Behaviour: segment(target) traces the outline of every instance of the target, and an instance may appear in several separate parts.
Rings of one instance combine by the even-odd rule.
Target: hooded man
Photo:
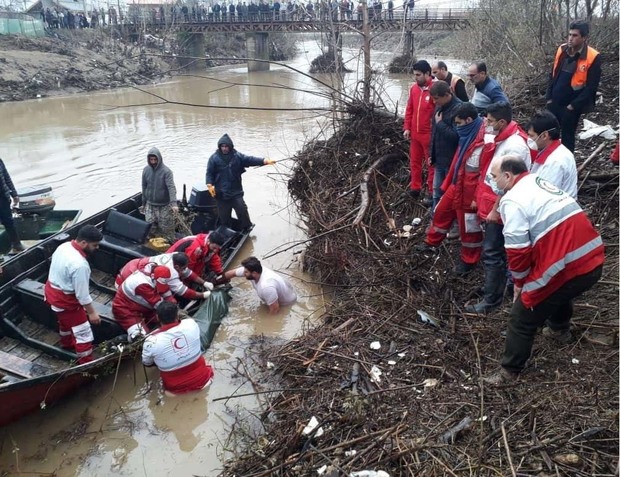
[[[153,147],[149,151],[147,155],[147,166],[144,168],[142,176],[142,205],[145,216],[145,220],[153,225],[152,234],[162,236],[172,243],[175,237],[175,224],[174,215],[178,210],[176,190],[172,171],[164,165],[161,153],[157,148]]]
[[[232,141],[228,135],[224,134],[218,142],[218,149],[208,160],[206,175],[206,185],[212,197],[216,198],[220,224],[230,228],[232,224],[231,217],[232,210],[234,209],[239,223],[238,229],[245,230],[252,226],[246,204],[243,198],[244,194],[241,176],[248,167],[274,164],[276,162],[270,159],[248,156],[237,151]]]

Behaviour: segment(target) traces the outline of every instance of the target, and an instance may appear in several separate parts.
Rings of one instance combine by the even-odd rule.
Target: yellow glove
[[[276,163],[276,161],[272,159],[266,158],[264,160],[264,165],[272,165]]]
[[[211,196],[214,197],[216,196],[216,192],[215,187],[211,184],[206,184],[207,188]]]

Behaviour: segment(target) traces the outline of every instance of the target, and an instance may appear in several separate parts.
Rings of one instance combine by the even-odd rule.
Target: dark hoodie
[[[154,147],[149,150],[147,157],[147,166],[144,168],[142,176],[142,202],[144,206],[147,203],[156,206],[164,206],[170,204],[176,205],[177,197],[173,174],[171,170],[163,164],[163,160],[160,151]],[[158,158],[158,164],[153,168],[148,162],[148,156],[153,155]]]
[[[260,166],[264,164],[264,158],[249,156],[243,154],[235,150],[233,142],[227,134],[224,134],[218,142],[218,149],[208,160],[206,175],[206,183],[214,185],[216,192],[216,199],[229,200],[243,196],[243,192],[241,176],[245,171],[246,167],[255,166]],[[221,144],[226,144],[230,146],[230,150],[228,154],[223,154],[220,148]]]

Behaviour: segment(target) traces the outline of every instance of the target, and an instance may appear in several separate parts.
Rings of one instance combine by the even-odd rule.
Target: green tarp
[[[3,16],[0,16],[0,34],[4,35],[17,34],[33,37],[41,37],[45,36],[44,26],[41,20],[21,15],[23,18],[11,18]]]
[[[203,350],[207,349],[212,341],[216,331],[219,326],[228,312],[228,305],[231,299],[228,291],[230,289],[222,289],[214,290],[208,300],[204,301],[192,318],[198,323],[201,333],[201,345]]]

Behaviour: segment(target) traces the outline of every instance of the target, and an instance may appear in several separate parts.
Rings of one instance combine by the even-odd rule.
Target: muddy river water
[[[311,93],[324,88],[305,76],[276,65],[269,72],[248,74],[245,66],[215,68],[207,73],[211,79],[194,77],[177,78],[145,89],[178,104],[146,105],[158,101],[155,97],[133,89],[51,98],[11,104],[0,104],[0,154],[17,185],[50,184],[53,188],[58,208],[82,208],[85,217],[138,191],[148,148],[158,146],[167,165],[173,169],[180,197],[183,184],[203,183],[207,160],[222,133],[229,133],[240,152],[282,160],[293,156],[303,144],[323,131],[329,134],[328,121],[311,111],[264,111],[259,108],[290,108],[329,107],[329,101]],[[172,399],[161,395],[157,370],[144,370],[139,362],[122,364],[117,379],[109,375],[58,404],[0,430],[0,474],[75,476],[140,475],[215,476],[235,443],[226,441],[236,410],[247,416],[257,404],[252,397],[214,401],[220,397],[253,392],[253,387],[238,372],[249,342],[261,334],[270,339],[291,339],[319,318],[326,299],[322,291],[300,269],[298,261],[300,246],[263,260],[266,265],[290,276],[300,296],[298,303],[274,316],[268,315],[249,285],[237,279],[230,310],[205,358],[215,367],[216,378],[209,390]],[[241,256],[264,257],[305,237],[287,192],[286,181],[292,160],[285,160],[273,166],[250,169],[244,176],[245,193],[255,229]],[[404,107],[409,79],[403,76],[382,79],[382,98],[391,108],[396,103]],[[316,40],[308,37],[301,44],[302,54],[289,64],[306,72],[310,61],[319,54]],[[180,103],[249,107],[257,109],[223,109],[191,107]],[[379,63],[392,57],[390,52],[374,57]],[[348,75],[347,83],[354,84],[359,77],[356,73]],[[287,86],[309,92],[258,85]]]

